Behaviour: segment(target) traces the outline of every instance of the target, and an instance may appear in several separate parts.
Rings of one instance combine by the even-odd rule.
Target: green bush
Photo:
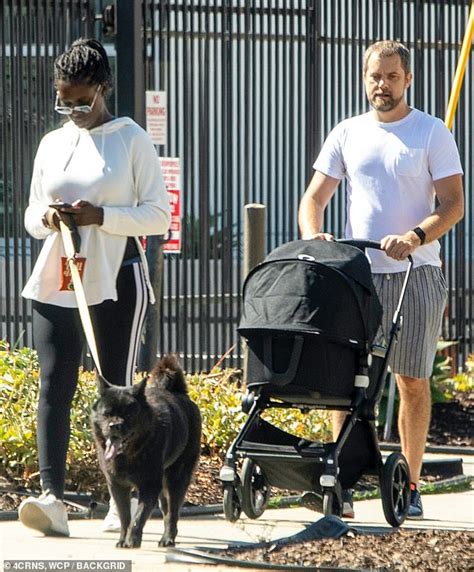
[[[38,359],[35,351],[27,348],[13,349],[0,340],[0,432],[1,476],[22,485],[35,486],[39,484],[36,448],[36,415],[39,385]],[[247,415],[241,411],[241,397],[245,391],[239,379],[239,371],[229,370],[214,370],[209,374],[188,375],[187,379],[190,397],[199,405],[203,422],[202,453],[224,455],[244,422]],[[71,434],[67,460],[67,488],[77,490],[93,490],[101,494],[105,492],[105,483],[98,467],[89,419],[90,410],[97,396],[94,376],[89,372],[81,371],[71,413]],[[328,437],[330,428],[327,413],[316,411],[305,414],[295,410],[273,409],[265,412],[265,417],[279,427],[302,437],[314,440],[323,440]]]
[[[474,392],[474,354],[470,354],[466,362],[465,366],[465,370],[461,372],[454,376],[453,381],[453,387],[454,391],[467,392]]]
[[[202,423],[202,444],[204,451],[209,453],[224,454],[236,435],[236,431],[244,422],[246,416],[241,409],[241,398],[244,392],[239,381],[236,377],[234,370],[214,371],[208,375],[196,374],[187,376],[188,389],[191,399],[197,403],[201,411]]]
[[[17,476],[29,477],[36,469],[36,430],[31,413],[36,410],[39,383],[38,362],[36,353],[26,348],[11,351],[5,343],[0,341],[0,455],[2,466],[2,474],[8,473]]]
[[[39,484],[36,444],[36,415],[39,392],[39,366],[36,352],[28,348],[11,349],[4,341],[0,341],[0,470],[2,475],[9,480],[30,485]],[[92,404],[96,397],[94,376],[90,373],[81,371],[79,384],[74,399],[71,414],[71,432],[67,463],[70,481],[66,484],[81,489],[82,480],[95,480],[101,477],[97,465],[89,416]],[[78,474],[83,474],[83,478],[76,479]]]
[[[452,397],[452,379],[451,375],[452,367],[452,361],[450,357],[446,357],[442,352],[449,347],[456,344],[458,342],[440,341],[437,346],[437,352],[433,366],[433,370],[430,379],[432,402],[437,403],[444,402]]]

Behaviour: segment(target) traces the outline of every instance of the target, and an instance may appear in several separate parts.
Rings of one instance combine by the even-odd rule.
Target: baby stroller
[[[389,359],[401,320],[400,311],[412,266],[411,256],[386,347],[375,346],[373,342],[381,321],[382,309],[372,283],[370,265],[365,255],[365,248],[380,249],[380,242],[349,240],[331,242],[301,240],[285,244],[273,251],[249,273],[243,288],[243,313],[238,330],[248,344],[247,383],[248,391],[241,401],[248,418],[227,452],[220,474],[224,492],[223,506],[226,519],[235,522],[243,511],[250,518],[258,518],[264,511],[270,498],[270,487],[314,492],[321,496],[324,515],[342,516],[342,490],[352,488],[364,474],[378,475],[384,514],[389,525],[401,526],[408,512],[410,476],[407,461],[401,453],[393,453],[383,462],[377,439],[375,423],[387,373]],[[332,443],[313,442],[283,431],[261,417],[262,412],[272,407],[283,408],[343,410],[349,412],[337,440]],[[237,469],[237,459],[243,459],[240,475]]]

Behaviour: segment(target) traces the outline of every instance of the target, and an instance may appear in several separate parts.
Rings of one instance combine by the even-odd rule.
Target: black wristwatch
[[[421,246],[422,245],[425,243],[426,237],[426,233],[418,226],[411,230],[419,237],[420,241]]]

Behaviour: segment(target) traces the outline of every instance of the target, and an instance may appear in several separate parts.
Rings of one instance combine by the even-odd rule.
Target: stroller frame
[[[354,383],[354,392],[351,399],[334,397],[326,398],[307,390],[305,395],[263,387],[247,392],[242,399],[242,408],[248,417],[227,452],[220,476],[224,491],[223,507],[226,519],[233,522],[239,519],[242,509],[249,518],[259,518],[269,502],[271,485],[292,490],[311,490],[322,495],[323,514],[341,516],[343,507],[342,490],[353,486],[363,474],[374,474],[379,476],[383,508],[386,520],[393,526],[401,526],[408,512],[410,476],[407,461],[401,453],[392,453],[384,464],[378,441],[375,423],[387,375],[389,361],[402,321],[401,310],[413,264],[412,256],[408,256],[409,262],[397,307],[392,319],[392,323],[386,347],[372,346],[368,357]],[[336,441],[329,443],[312,442],[284,432],[261,418],[261,413],[270,408],[292,408],[301,410],[322,409],[348,411],[347,415]],[[380,249],[380,243],[366,240],[341,240],[340,242],[363,250],[367,248]],[[369,399],[367,393],[369,368],[371,360],[376,377],[373,393]],[[350,454],[351,442],[360,445],[362,440],[368,446],[359,459]],[[275,466],[275,461],[286,463],[283,475]],[[244,459],[241,475],[237,471],[237,459]]]

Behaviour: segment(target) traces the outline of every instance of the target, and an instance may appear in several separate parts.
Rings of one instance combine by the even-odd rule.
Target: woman
[[[137,236],[166,233],[170,222],[169,203],[156,152],[147,134],[129,118],[114,118],[106,106],[106,95],[111,83],[111,72],[106,52],[100,43],[92,39],[78,39],[55,62],[56,111],[69,119],[62,127],[47,134],[41,141],[35,160],[29,203],[25,215],[25,228],[34,238],[46,240],[22,295],[33,300],[33,337],[40,361],[41,382],[38,412],[37,436],[42,496],[25,499],[19,509],[19,518],[25,525],[47,534],[69,535],[66,510],[63,501],[66,457],[70,430],[70,407],[75,392],[84,344],[84,337],[58,224],[62,212],[73,216],[79,230],[81,245],[78,260],[95,334],[103,374],[109,382],[119,385],[131,384],[135,368],[140,335],[148,302],[155,302],[144,255]],[[59,209],[48,206],[61,200],[69,205]],[[112,504],[108,520],[114,517]]]

